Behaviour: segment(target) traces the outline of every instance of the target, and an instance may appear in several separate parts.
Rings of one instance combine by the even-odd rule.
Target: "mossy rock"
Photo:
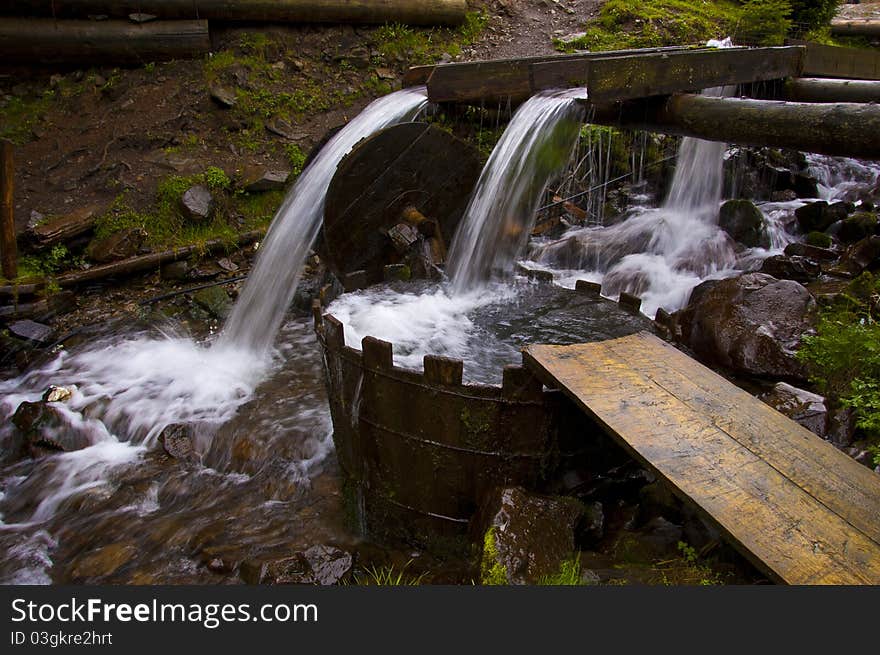
[[[832,241],[831,237],[823,232],[817,231],[812,231],[806,235],[805,241],[808,245],[823,248],[828,248],[832,245]]]
[[[857,212],[843,220],[840,226],[838,233],[839,238],[846,243],[853,243],[873,234],[877,233],[878,221],[877,213],[867,212]]]

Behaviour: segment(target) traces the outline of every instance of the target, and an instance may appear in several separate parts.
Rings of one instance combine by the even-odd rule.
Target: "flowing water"
[[[331,448],[329,415],[320,370],[320,355],[307,320],[288,324],[273,349],[304,263],[320,227],[326,191],[338,164],[357,142],[386,126],[414,118],[427,103],[423,87],[401,91],[375,101],[333,137],[297,180],[276,216],[240,298],[220,336],[213,343],[166,331],[108,334],[79,349],[61,351],[52,361],[17,378],[0,382],[0,455],[9,453],[17,435],[10,419],[22,402],[37,402],[49,385],[61,385],[73,391],[68,401],[48,403],[48,418],[38,432],[44,440],[75,444],[79,449],[8,463],[0,472],[0,580],[13,583],[76,580],[109,581],[216,581],[216,574],[204,569],[206,553],[234,551],[237,560],[260,551],[320,543],[341,512],[334,469],[323,462]],[[167,426],[185,424],[193,438],[198,463],[168,463],[156,441]],[[309,488],[326,485],[325,494],[310,494]],[[344,535],[341,518],[330,534]],[[320,522],[307,518],[315,512],[324,516]]]
[[[218,347],[242,348],[263,356],[271,347],[284,315],[293,297],[305,261],[320,229],[327,189],[341,159],[362,139],[387,126],[413,119],[427,104],[424,86],[396,92],[374,101],[332,138],[300,176],[278,211],[248,279],[218,342]]]
[[[577,141],[584,108],[576,99],[585,97],[585,91],[581,89],[541,93],[531,98],[518,109],[490,156],[472,193],[470,201],[451,245],[447,269],[455,293],[468,293],[494,277],[509,277],[528,240],[543,193],[552,177],[560,172],[568,162]]]

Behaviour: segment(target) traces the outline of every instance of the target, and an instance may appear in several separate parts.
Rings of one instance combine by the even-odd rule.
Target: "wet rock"
[[[41,398],[45,402],[65,402],[71,398],[73,392],[70,388],[54,385],[50,385]]]
[[[811,176],[801,173],[796,173],[793,180],[795,193],[797,198],[816,198],[819,196],[818,185],[818,180]]]
[[[240,575],[247,584],[289,584],[332,585],[340,583],[351,571],[353,559],[351,554],[334,546],[324,545],[317,545],[291,556],[268,561],[244,562],[240,568]]]
[[[853,243],[876,233],[878,226],[878,218],[876,214],[869,212],[857,212],[842,221],[837,231],[837,235],[840,240],[849,243]]]
[[[825,403],[825,398],[821,396],[793,386],[781,381],[775,385],[771,391],[760,396],[761,400],[781,413],[795,421],[818,436],[825,438],[828,433],[828,413]]]
[[[189,271],[189,265],[186,261],[182,260],[163,265],[161,269],[161,278],[168,280],[181,280],[186,279]]]
[[[584,514],[579,524],[577,532],[577,538],[579,542],[585,545],[594,545],[600,541],[604,535],[605,523],[604,509],[601,502],[596,501],[585,506]]]
[[[675,554],[678,550],[678,545],[683,539],[683,528],[662,516],[658,516],[649,520],[641,530],[641,536],[640,540],[642,548],[646,550],[649,559],[658,558]]]
[[[760,272],[781,279],[792,280],[805,283],[816,279],[821,272],[820,265],[808,258],[796,256],[776,255],[764,260]]]
[[[192,435],[189,426],[182,424],[173,424],[164,428],[157,439],[167,454],[174,458],[182,461],[191,462],[195,461],[197,458],[193,445]]]
[[[693,290],[687,307],[677,314],[683,339],[702,360],[716,363],[738,372],[761,376],[806,378],[805,367],[794,357],[802,335],[815,327],[817,307],[810,293],[799,283],[789,280],[779,280],[762,273],[749,273],[739,277],[704,282]]]
[[[213,85],[209,90],[211,99],[219,106],[225,108],[230,108],[236,105],[237,99],[234,91],[233,90],[221,85]]]
[[[790,256],[795,256],[806,257],[815,261],[831,261],[835,260],[839,257],[839,253],[833,250],[812,244],[800,243],[792,243],[787,245],[784,250],[784,254]]]
[[[235,272],[239,270],[240,266],[228,258],[222,258],[216,262],[218,266],[225,271],[230,272]]]
[[[840,448],[851,446],[855,439],[856,420],[854,411],[850,408],[839,408],[831,414],[829,422],[828,434],[828,438],[832,443]]]
[[[119,231],[105,238],[92,241],[86,250],[86,255],[93,261],[100,263],[106,263],[136,256],[144,243],[148,235],[146,231],[139,227],[130,227]]]
[[[478,514],[474,524],[483,544],[481,576],[484,583],[497,584],[518,584],[537,583],[542,577],[557,574],[563,561],[570,559],[575,549],[575,533],[585,514],[584,506],[574,498],[539,496],[517,486],[498,490],[490,495]]]
[[[70,569],[70,575],[73,580],[85,580],[105,577],[110,575],[136,557],[138,550],[133,544],[125,543],[114,543],[91,551],[77,558]]]
[[[212,316],[218,319],[224,319],[228,316],[232,303],[225,289],[218,285],[199,290],[193,294],[193,301]]]
[[[10,333],[18,338],[37,343],[48,343],[53,335],[53,331],[51,327],[31,320],[21,320],[9,324],[8,328]]]
[[[855,277],[867,270],[873,270],[880,267],[880,236],[873,235],[858,242],[852,246],[846,251],[841,259],[839,266],[833,271]]]
[[[783,190],[773,191],[770,195],[770,200],[773,202],[789,202],[797,199],[798,197],[795,191],[788,189]]]
[[[276,116],[265,122],[265,129],[269,132],[289,140],[296,141],[304,139],[307,135],[305,132],[296,132],[291,124],[284,119]]]
[[[25,401],[20,404],[12,418],[13,423],[24,439],[14,444],[17,458],[27,454],[36,457],[52,452],[69,452],[82,449],[91,445],[91,438],[84,429],[70,424],[58,403],[42,401],[32,402]]]
[[[202,185],[195,185],[184,192],[181,198],[181,204],[185,215],[193,221],[202,222],[207,221],[212,215],[214,208],[214,200],[213,196],[208,188]]]
[[[663,516],[671,520],[677,519],[680,512],[680,504],[670,490],[668,485],[656,479],[654,482],[646,485],[639,490],[639,502],[640,514],[643,520],[647,520],[651,517]]]
[[[263,168],[253,168],[246,171],[242,178],[242,188],[249,193],[283,190],[290,175],[290,171],[278,170],[274,171]]]
[[[813,231],[824,231],[837,221],[845,219],[852,206],[843,202],[837,202],[830,204],[825,201],[817,201],[798,208],[795,212],[796,219],[802,231],[806,233]]]
[[[748,248],[759,247],[770,248],[770,239],[765,227],[762,213],[750,200],[727,200],[721,207],[719,218],[719,226],[724,230],[737,242]]]

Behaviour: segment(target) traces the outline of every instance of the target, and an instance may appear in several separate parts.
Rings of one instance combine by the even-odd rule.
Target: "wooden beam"
[[[457,24],[463,23],[467,9],[466,0],[200,0],[5,0],[9,12],[48,16],[67,16],[84,17],[89,14],[104,14],[117,17],[124,17],[131,13],[147,13],[164,18],[187,19],[195,18],[228,21],[376,23],[396,22],[422,25]]]
[[[744,145],[786,148],[831,155],[880,160],[880,105],[873,104],[841,103],[817,104],[735,98],[710,97],[692,94],[683,94],[669,97],[592,108],[592,122],[634,129],[638,129]]]
[[[835,19],[831,21],[831,33],[836,35],[853,36],[880,37],[880,19],[876,18],[863,18],[861,19]]]
[[[795,78],[786,81],[782,88],[782,95],[779,99],[796,102],[825,103],[880,103],[880,81],[868,80],[853,80],[822,78]]]
[[[13,209],[14,183],[14,170],[13,147],[9,141],[0,140],[0,260],[2,260],[2,275],[9,280],[14,280],[18,276],[17,261],[17,248]]]
[[[587,87],[590,100],[597,102],[609,102],[667,94],[701,90],[705,88],[794,77],[800,75],[804,50],[799,46],[772,48],[737,48],[638,54],[616,57],[560,62],[537,62],[530,66],[532,92],[553,88]]]
[[[602,342],[567,346],[530,345],[524,350],[524,365],[549,386],[559,388],[638,461],[664,479],[677,496],[698,509],[752,562],[776,581],[791,584],[880,584],[880,477],[801,426],[671,346],[646,333]]]
[[[207,20],[156,21],[140,24],[119,20],[97,21],[79,20],[55,20],[48,18],[26,18],[0,17],[0,61],[16,61],[30,63],[65,64],[73,62],[94,62],[118,64],[139,64],[165,60],[189,58],[207,53],[211,47]]]
[[[597,53],[541,56],[435,65],[427,79],[428,97],[431,102],[453,102],[472,103],[505,101],[520,102],[534,94],[530,71],[533,65],[546,62],[579,62],[614,57],[635,52],[656,53],[682,51],[688,47],[654,48],[653,49],[612,51]],[[424,71],[420,69],[419,74],[423,76]],[[417,79],[415,72],[412,79]]]
[[[880,52],[871,49],[849,48],[795,41],[791,41],[792,44],[801,44],[806,46],[802,75],[806,77],[825,77],[870,80],[880,80]]]

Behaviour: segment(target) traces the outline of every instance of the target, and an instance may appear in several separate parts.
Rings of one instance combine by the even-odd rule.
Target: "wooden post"
[[[14,172],[13,149],[11,142],[4,140],[0,140],[0,257],[2,257],[2,274],[8,280],[14,280],[17,276],[17,249],[13,209]]]

